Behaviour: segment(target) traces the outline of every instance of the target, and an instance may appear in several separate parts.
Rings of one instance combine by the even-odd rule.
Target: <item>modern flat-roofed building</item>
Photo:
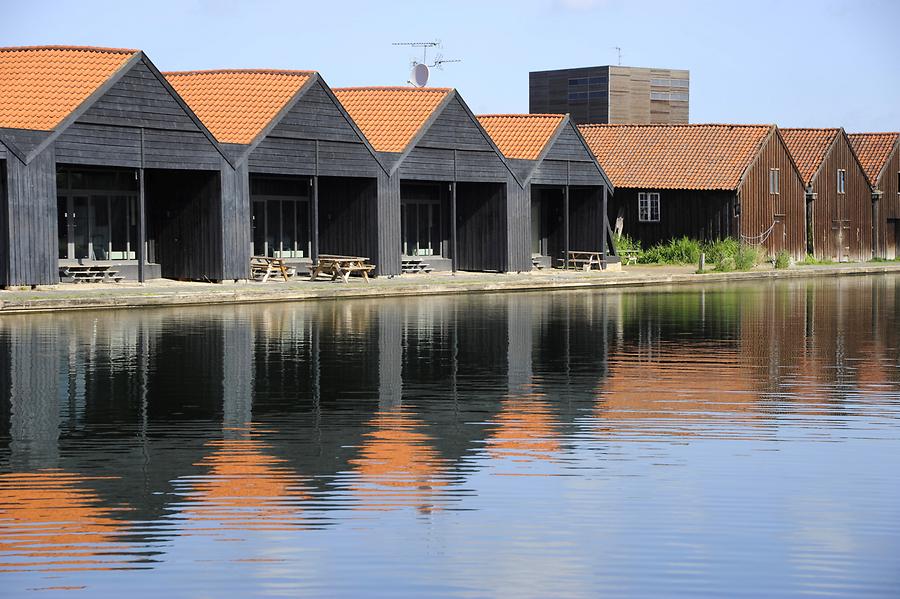
[[[689,120],[689,70],[682,70],[612,66],[589,67],[529,72],[529,113],[567,113],[576,124],[687,124]]]

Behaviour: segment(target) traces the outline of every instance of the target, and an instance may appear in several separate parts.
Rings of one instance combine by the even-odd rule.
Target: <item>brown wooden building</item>
[[[818,258],[839,261],[864,261],[873,257],[873,217],[872,194],[867,176],[842,128],[816,129],[791,128],[781,130],[786,144],[800,171],[807,193],[806,223],[807,229],[807,252]]]
[[[900,257],[900,133],[862,133],[849,135],[850,142],[860,161],[874,191],[873,217],[877,226],[874,229],[874,247],[875,255],[882,258],[893,259]]]
[[[641,242],[644,247],[682,236],[703,240],[713,240],[731,237],[762,246],[771,256],[786,250],[795,260],[805,253],[804,188],[800,175],[777,128],[773,125],[699,125],[585,125],[578,127],[617,191],[609,206],[609,218],[615,229]]]

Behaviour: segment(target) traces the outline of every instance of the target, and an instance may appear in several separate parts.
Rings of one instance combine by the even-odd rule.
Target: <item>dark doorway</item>
[[[145,173],[145,185],[147,229],[147,261],[159,265],[161,277],[187,280],[216,281],[221,279],[224,266],[223,232],[220,181],[219,171],[182,171],[147,169]]]
[[[562,259],[565,247],[564,188],[554,187],[544,187],[532,186],[531,242],[532,248],[532,258],[538,260],[545,267],[553,267],[558,259]]]
[[[376,255],[377,232],[377,183],[375,179],[365,178],[331,177],[320,177],[319,182],[318,205],[319,253],[365,257],[371,259]]]
[[[427,256],[450,257],[449,229],[449,183],[401,183],[401,256],[406,257]]]
[[[507,249],[508,230],[505,212],[506,190],[505,184],[495,183],[457,183],[457,247],[456,268],[462,270],[492,272],[505,272],[508,266]]]

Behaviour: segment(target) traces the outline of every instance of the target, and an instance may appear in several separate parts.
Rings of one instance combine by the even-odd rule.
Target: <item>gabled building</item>
[[[230,215],[233,209],[225,185],[234,169],[230,159],[147,57],[139,50],[60,46],[0,48],[0,145],[0,171],[3,181],[0,199],[0,286],[50,284],[60,281],[60,268],[70,264],[112,263],[122,277],[142,279],[161,276],[181,279],[218,280],[246,277],[247,264],[230,263],[226,246],[233,231]]]
[[[321,76],[315,71],[254,70],[218,70],[165,73],[167,78],[235,161],[236,179],[233,185],[239,209],[234,212],[236,236],[232,244],[236,259],[248,265],[251,254],[278,257],[306,268],[320,253],[368,257],[384,275],[381,222],[392,217],[377,192],[387,181],[387,169]]]
[[[804,186],[779,131],[774,125],[736,125],[698,124],[694,125],[583,125],[578,128],[617,191],[607,214],[616,231],[641,241],[644,247],[683,236],[701,240],[714,240],[730,237],[761,246],[771,255],[786,250],[794,259],[802,257],[805,251],[804,206]]]
[[[477,118],[507,159],[523,185],[530,209],[527,215],[528,226],[524,228],[533,264],[539,267],[557,266],[564,263],[568,250],[601,251],[607,259],[608,223],[606,217],[606,206],[613,187],[568,115],[536,114],[514,114],[510,115],[482,115]]]
[[[875,223],[873,244],[876,256],[889,259],[900,257],[900,133],[862,133],[849,135],[850,142],[860,162],[875,193],[873,197],[873,216]]]
[[[807,192],[807,252],[818,258],[839,261],[864,261],[873,257],[873,211],[871,186],[844,130],[840,128],[815,129],[811,128],[786,128],[781,130],[789,151],[797,165]]]
[[[379,205],[385,206],[384,217],[380,222],[380,260],[383,274],[396,274],[423,260],[434,270],[509,271],[530,270],[531,262],[523,231],[527,224],[527,207],[520,182],[506,160],[456,90],[444,88],[365,87],[334,89],[336,95],[377,152],[388,169],[389,179],[378,189]]]

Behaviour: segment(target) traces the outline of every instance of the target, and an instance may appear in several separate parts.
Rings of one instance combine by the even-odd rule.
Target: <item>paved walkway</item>
[[[658,266],[634,265],[617,272],[582,272],[547,270],[516,274],[462,273],[433,273],[374,278],[369,284],[354,278],[348,283],[325,281],[310,281],[303,277],[287,282],[247,282],[219,284],[157,280],[142,285],[128,282],[113,284],[67,284],[43,287],[33,290],[0,290],[0,314],[48,311],[263,302],[347,298],[412,296],[488,292],[523,291],[686,284],[780,278],[868,274],[900,272],[900,261],[797,267],[785,270],[775,270],[768,265],[746,272],[695,274],[694,266]]]

